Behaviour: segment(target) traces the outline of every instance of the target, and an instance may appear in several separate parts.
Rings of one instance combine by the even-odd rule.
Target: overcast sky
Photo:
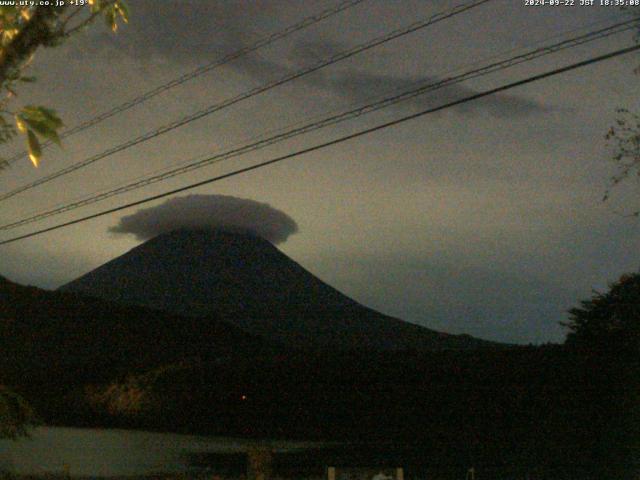
[[[600,201],[614,171],[604,136],[620,105],[639,109],[637,93],[640,79],[632,73],[640,57],[634,53],[411,122],[189,192],[233,196],[268,204],[292,218],[299,230],[278,247],[328,283],[370,307],[434,329],[508,342],[562,341],[566,310],[626,272],[640,267],[640,223],[621,214],[640,204],[640,187],[618,189],[609,203]],[[0,219],[2,224],[121,184],[173,165],[242,144],[259,135],[342,110],[418,82],[437,79],[615,21],[623,16],[616,7],[527,7],[522,0],[494,0],[485,5],[285,85],[3,202]],[[39,82],[21,89],[21,101],[55,107],[69,127],[336,3],[332,1],[130,0],[132,21],[114,36],[99,26],[58,48],[38,52],[31,69]],[[49,149],[37,171],[26,160],[0,175],[0,191],[7,191],[160,126],[372,38],[463,2],[415,0],[367,0],[362,4],[222,68],[214,70],[65,141],[63,150]],[[156,184],[43,222],[0,233],[0,240],[101,210],[298,149],[441,103],[633,43],[629,32],[439,91],[402,105]],[[108,231],[133,209],[2,247],[0,274],[19,282],[54,288],[133,248],[140,240]]]

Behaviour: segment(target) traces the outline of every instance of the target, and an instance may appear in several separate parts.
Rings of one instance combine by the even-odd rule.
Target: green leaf
[[[22,133],[26,133],[27,129],[26,122],[22,119],[20,115],[16,115],[15,119],[18,130]]]
[[[29,129],[33,131],[42,137],[50,140],[55,143],[59,146],[61,146],[61,142],[58,134],[56,129],[51,127],[51,125],[45,122],[29,120],[30,119],[24,119],[24,122],[28,125]]]
[[[42,156],[41,147],[39,141],[36,136],[32,130],[28,130],[27,135],[27,141],[29,157],[31,161],[36,168],[39,166],[39,162]]]
[[[29,120],[46,123],[55,129],[61,128],[63,125],[62,121],[54,110],[40,106],[27,105],[20,110],[20,115],[24,118]]]
[[[103,4],[102,0],[89,0],[90,9],[92,13],[95,13],[101,11],[103,7]]]
[[[61,146],[61,142],[57,131],[63,126],[62,121],[53,110],[43,107],[25,106],[16,117],[18,129],[23,132],[27,129],[32,130],[39,135]]]
[[[116,18],[117,20],[117,15],[115,9],[113,5],[112,5],[105,9],[104,15],[105,13],[105,20],[107,25],[113,32],[117,31],[118,26],[117,25]]]
[[[129,18],[129,10],[127,5],[122,0],[118,0],[109,5],[105,7],[103,11],[107,25],[113,32],[116,32],[118,28],[117,22],[119,18],[126,23],[128,22]]]
[[[128,6],[126,2],[122,0],[118,0],[114,5],[115,9],[121,18],[125,23],[128,23],[130,15],[130,11]]]

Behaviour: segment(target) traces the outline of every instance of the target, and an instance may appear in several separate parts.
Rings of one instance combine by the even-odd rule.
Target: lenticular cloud
[[[226,195],[190,195],[169,199],[160,205],[140,210],[132,214],[121,218],[118,224],[108,230],[113,233],[134,235],[138,240],[145,241],[161,234],[180,229],[217,230],[225,230],[250,233],[263,238],[275,244],[281,243],[298,230],[296,222],[286,214],[266,203]]]

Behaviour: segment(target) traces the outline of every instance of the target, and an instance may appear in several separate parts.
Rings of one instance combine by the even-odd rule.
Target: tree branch
[[[46,6],[39,6],[26,24],[9,44],[0,50],[0,86],[4,84],[14,71],[19,68],[22,63],[33,55],[38,47],[51,41],[53,35],[49,23],[60,12],[60,7]]]

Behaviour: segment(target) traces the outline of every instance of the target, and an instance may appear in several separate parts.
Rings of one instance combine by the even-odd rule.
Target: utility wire
[[[92,164],[107,157],[147,141],[219,111],[252,97],[346,59],[403,36],[427,27],[493,0],[476,0],[433,15],[428,18],[413,23],[407,27],[402,28],[339,53],[303,69],[286,75],[276,80],[250,90],[175,121],[114,147],[8,192],[0,195],[0,202],[8,199],[22,192],[29,190]]]
[[[640,50],[640,45],[635,45],[552,70],[472,95],[387,122],[329,141],[312,146],[247,167],[243,168],[165,192],[151,196],[90,215],[5,240],[0,241],[0,245],[4,245],[59,229],[143,204],[242,174],[313,152],[379,131],[420,117],[508,90],[603,61],[636,51]]]
[[[347,0],[316,14],[305,18],[299,22],[289,26],[282,30],[261,38],[251,45],[242,48],[182,75],[166,83],[160,85],[144,93],[71,128],[60,135],[61,139],[69,137],[96,125],[103,121],[149,100],[177,86],[181,85],[206,73],[256,51],[290,35],[322,21],[357,5],[367,0]],[[27,151],[22,151],[7,160],[6,164],[12,164],[27,157]],[[48,141],[42,145],[43,149],[49,146],[54,142]]]
[[[450,77],[434,83],[424,83],[410,90],[395,94],[357,108],[324,118],[270,137],[220,153],[196,160],[164,172],[146,176],[122,186],[100,193],[9,223],[0,226],[0,231],[12,229],[79,208],[146,186],[213,164],[249,153],[300,135],[371,113],[390,106],[442,88],[517,65],[544,56],[581,45],[635,28],[640,21],[635,19],[618,23],[605,28],[574,37],[551,45],[538,48],[522,54]]]

